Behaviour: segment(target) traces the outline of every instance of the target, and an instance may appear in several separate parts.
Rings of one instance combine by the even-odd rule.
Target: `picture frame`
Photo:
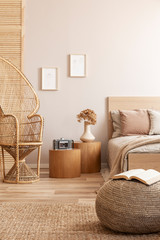
[[[42,68],[42,90],[46,90],[57,91],[58,89],[58,68],[56,67],[46,67]]]
[[[81,78],[86,77],[86,54],[70,54],[69,57],[70,64],[69,69],[69,76],[72,77]]]

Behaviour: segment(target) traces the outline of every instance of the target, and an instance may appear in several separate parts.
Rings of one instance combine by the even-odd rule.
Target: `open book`
[[[138,180],[147,185],[150,185],[159,181],[160,181],[160,172],[157,171],[152,169],[147,170],[141,169],[132,169],[134,170],[130,170],[113,176],[112,179],[123,179],[130,180],[134,179]]]

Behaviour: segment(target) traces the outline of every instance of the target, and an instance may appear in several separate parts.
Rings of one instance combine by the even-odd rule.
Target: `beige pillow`
[[[151,125],[149,133],[150,135],[154,134],[158,134],[156,135],[160,134],[160,111],[152,110],[148,110],[149,115],[150,119]]]
[[[149,116],[147,110],[125,110],[121,111],[118,112],[120,112],[121,128],[121,133],[123,136],[132,135],[145,135],[149,134],[150,124]]]
[[[118,137],[121,136],[121,126],[120,115],[119,110],[113,110],[112,112],[111,110],[111,115],[113,126],[113,131],[112,138]]]

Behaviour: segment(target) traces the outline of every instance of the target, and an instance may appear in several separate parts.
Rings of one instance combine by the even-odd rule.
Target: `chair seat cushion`
[[[154,184],[149,186],[137,181],[115,180],[110,180],[104,184],[98,192],[96,200],[96,209],[97,215],[102,224],[107,227],[115,231],[121,232],[136,233],[149,233],[156,232],[160,231],[160,181]]]

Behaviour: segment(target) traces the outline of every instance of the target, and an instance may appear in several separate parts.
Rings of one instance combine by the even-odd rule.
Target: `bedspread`
[[[121,172],[126,171],[125,165],[125,161],[124,160],[129,151],[133,151],[137,148],[143,146],[157,144],[157,143],[159,144],[157,146],[160,153],[160,135],[152,136],[145,135],[141,136],[137,135],[139,136],[132,136],[120,137],[116,139],[116,144],[114,144],[114,139],[111,139],[108,144],[109,154],[109,158],[110,174],[110,178],[114,175]]]

